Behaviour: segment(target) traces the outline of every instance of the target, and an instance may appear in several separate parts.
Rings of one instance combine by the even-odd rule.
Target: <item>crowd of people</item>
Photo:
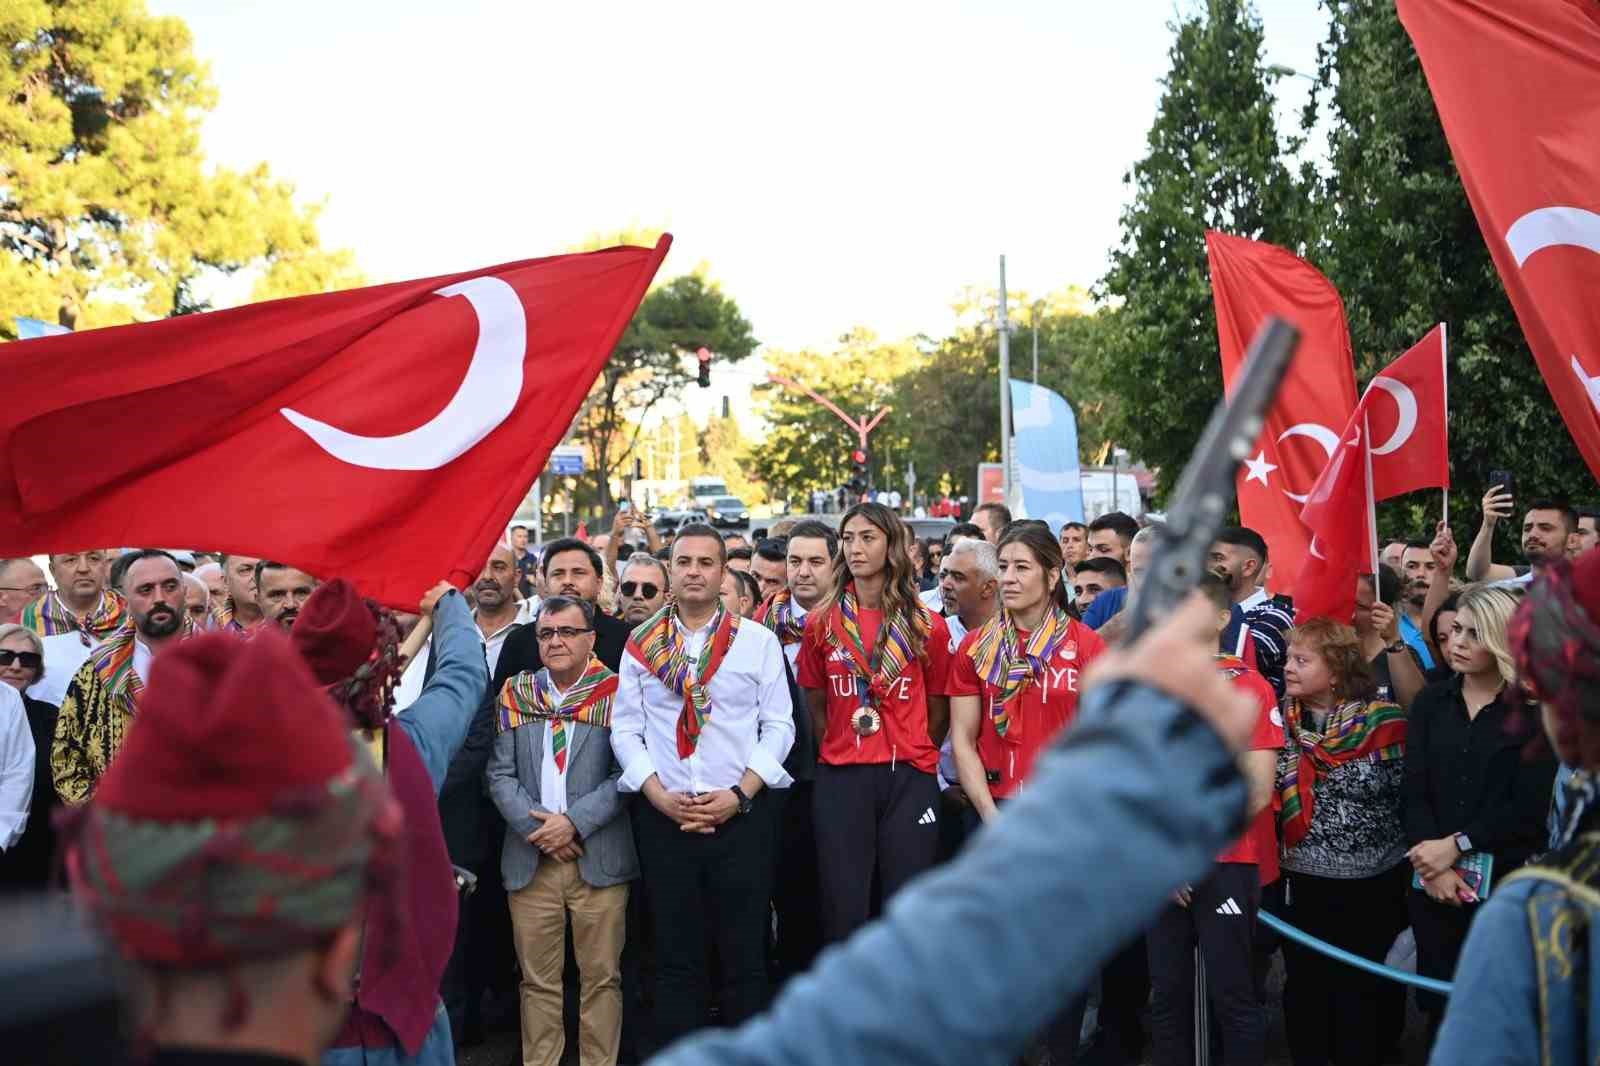
[[[556,1064],[572,1040],[584,1065],[638,1061],[691,1031],[750,1020],[828,945],[844,941],[1026,793],[1042,752],[1078,719],[1083,673],[1123,640],[1122,621],[1150,561],[1152,529],[1119,512],[1055,529],[986,503],[939,541],[918,541],[892,507],[863,501],[831,521],[778,519],[753,539],[690,523],[664,540],[640,512],[622,512],[607,535],[534,544],[515,526],[465,590],[437,585],[410,615],[378,607],[344,581],[265,559],[161,549],[84,551],[0,562],[0,876],[8,889],[56,888],[60,866],[127,956],[158,974],[185,962],[253,957],[270,931],[251,922],[318,877],[341,902],[318,921],[289,922],[325,949],[342,1015],[296,1023],[327,1028],[325,1062],[441,1062],[500,1022],[521,1026],[521,1063]],[[1271,593],[1268,545],[1248,527],[1222,531],[1201,584],[1218,675],[1251,702],[1254,726],[1238,760],[1248,805],[1243,832],[1100,972],[1097,1024],[1085,1043],[1086,992],[1057,1005],[1035,1048],[1051,1062],[1193,1062],[1195,949],[1205,965],[1219,1061],[1244,1066],[1266,1056],[1266,974],[1273,952],[1284,952],[1286,1028],[1295,1065],[1380,1063],[1396,1052],[1405,1019],[1404,989],[1261,930],[1261,907],[1341,949],[1381,962],[1409,927],[1419,974],[1451,980],[1476,917],[1509,874],[1571,837],[1594,795],[1580,753],[1542,748],[1536,695],[1518,685],[1511,622],[1531,581],[1595,546],[1594,513],[1549,500],[1524,507],[1521,566],[1497,565],[1490,544],[1512,501],[1492,488],[1463,574],[1449,526],[1386,545],[1378,573],[1358,576],[1354,619],[1295,618],[1292,603]],[[181,743],[136,725],[220,685],[263,710],[242,733],[199,713]],[[362,811],[356,835],[290,819],[273,805],[261,761],[294,763],[310,810]],[[154,1035],[184,1020],[174,995],[237,1013],[247,993],[171,977],[146,1023]],[[197,864],[242,854],[233,896],[190,909],[171,895]],[[351,922],[375,856],[394,853],[401,905]],[[286,703],[300,689],[330,692],[346,729],[296,725]],[[244,828],[196,835],[182,827],[224,811]],[[1446,1001],[1420,994],[1433,1040]],[[318,841],[317,864],[288,861]],[[387,781],[394,811],[368,785]]]

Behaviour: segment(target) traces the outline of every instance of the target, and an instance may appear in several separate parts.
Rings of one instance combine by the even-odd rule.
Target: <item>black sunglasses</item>
[[[0,667],[10,666],[15,662],[19,662],[24,669],[36,670],[41,668],[43,664],[42,655],[36,652],[21,652],[4,649],[0,649]]]
[[[659,587],[651,583],[642,583],[629,581],[621,583],[620,588],[623,595],[629,597],[641,596],[646,599],[654,599],[660,591]]]

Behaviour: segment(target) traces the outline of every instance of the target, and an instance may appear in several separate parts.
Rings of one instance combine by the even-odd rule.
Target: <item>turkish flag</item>
[[[412,611],[426,589],[443,578],[462,586],[472,580],[560,438],[640,302],[671,243],[667,235],[653,248],[628,247],[524,261],[449,276],[255,304],[235,309],[7,345],[7,402],[0,411],[0,556],[128,545],[186,546],[277,559],[324,578],[344,577],[381,602]]]
[[[1600,476],[1600,300],[1600,121],[1600,6],[1592,0],[1398,0],[1399,15],[1417,50],[1458,169],[1481,230],[1549,390],[1593,475]]]
[[[1363,411],[1358,410],[1309,496],[1300,516],[1311,537],[1307,556],[1297,575],[1293,595],[1297,622],[1314,617],[1329,617],[1350,625],[1354,616],[1356,575],[1376,572],[1377,561],[1375,552],[1369,440]]]
[[[1378,373],[1369,384],[1351,421],[1363,420],[1371,435],[1369,441],[1374,499],[1380,501],[1421,489],[1450,487],[1449,466],[1446,349],[1446,327],[1442,322],[1409,350]]]
[[[1274,593],[1292,590],[1311,538],[1299,515],[1310,489],[1337,450],[1340,430],[1357,403],[1353,359],[1343,305],[1337,290],[1318,270],[1290,252],[1268,244],[1208,230],[1207,242],[1225,389],[1230,391],[1251,338],[1267,315],[1279,315],[1300,329],[1302,340],[1258,441],[1236,478],[1241,521],[1261,534],[1269,545],[1271,571],[1269,586]]]

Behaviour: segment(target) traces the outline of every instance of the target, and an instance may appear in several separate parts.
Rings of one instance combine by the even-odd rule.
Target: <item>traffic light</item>
[[[853,449],[851,454],[852,474],[850,485],[851,490],[858,495],[865,493],[869,485],[869,469],[867,452],[861,448]]]
[[[698,365],[698,374],[697,383],[700,388],[710,388],[710,363],[713,355],[707,348],[702,347],[697,351]]]

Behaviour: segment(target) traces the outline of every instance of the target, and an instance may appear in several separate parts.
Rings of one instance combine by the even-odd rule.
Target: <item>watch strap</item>
[[[751,799],[744,793],[738,784],[730,787],[730,791],[734,793],[738,801],[738,810],[740,814],[746,813],[751,809],[752,803]]]

